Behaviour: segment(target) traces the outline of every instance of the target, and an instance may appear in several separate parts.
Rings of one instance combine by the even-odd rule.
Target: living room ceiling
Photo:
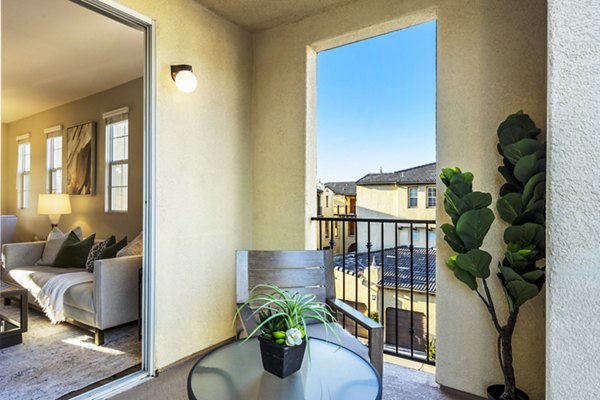
[[[142,76],[144,56],[143,33],[66,0],[10,0],[1,2],[2,84],[2,123],[8,123],[116,86]]]
[[[282,24],[294,22],[339,6],[345,4],[351,3],[357,0],[293,0],[289,1],[279,0],[195,0],[219,15],[251,32],[258,32],[269,29]]]

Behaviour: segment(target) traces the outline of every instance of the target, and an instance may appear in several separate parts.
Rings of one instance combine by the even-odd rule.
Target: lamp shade
[[[71,212],[70,198],[68,194],[39,194],[38,201],[38,215],[55,215],[70,214]]]

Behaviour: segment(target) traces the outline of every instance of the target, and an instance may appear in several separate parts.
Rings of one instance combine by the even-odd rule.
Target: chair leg
[[[369,335],[369,355],[371,363],[376,370],[379,374],[382,379],[383,377],[383,344],[384,340],[383,333],[384,335],[383,327],[378,327],[380,328],[370,330]]]
[[[94,344],[100,346],[104,344],[104,333],[102,330],[98,329],[97,328],[94,332]]]

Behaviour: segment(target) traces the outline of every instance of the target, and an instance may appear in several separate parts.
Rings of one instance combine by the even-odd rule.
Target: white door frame
[[[155,354],[155,198],[156,188],[155,183],[156,97],[156,28],[154,20],[113,0],[69,0],[95,12],[144,32],[144,44],[145,48],[144,63],[144,94],[143,98],[144,110],[143,144],[144,148],[143,166],[144,170],[143,195],[143,253],[142,306],[142,343],[141,370],[80,395],[75,399],[105,399],[137,385],[143,381],[156,375]]]

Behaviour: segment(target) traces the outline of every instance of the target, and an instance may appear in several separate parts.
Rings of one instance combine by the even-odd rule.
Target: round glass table
[[[355,353],[341,346],[311,337],[310,342],[310,357],[308,347],[300,370],[284,379],[280,378],[265,371],[262,364],[258,339],[251,339],[244,343],[236,342],[225,345],[214,350],[203,357],[192,368],[188,377],[188,395],[191,400],[311,400],[317,399],[362,400],[381,400],[381,379],[371,364]]]

